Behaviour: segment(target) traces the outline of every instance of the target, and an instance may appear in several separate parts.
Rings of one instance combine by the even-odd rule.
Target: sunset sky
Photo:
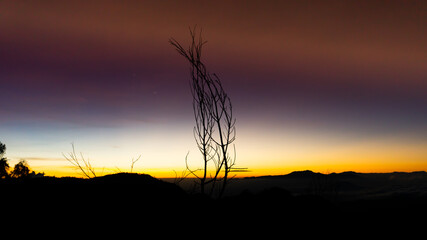
[[[308,169],[321,172],[338,172],[347,171],[370,172],[413,171],[427,170],[427,1],[135,1],[5,1],[0,3],[0,141],[7,145],[6,155],[12,166],[21,159],[26,159],[32,169],[58,176],[79,174],[61,154],[71,152],[71,142],[102,174],[118,169],[128,172],[132,158],[142,155],[134,169],[159,177],[174,176],[173,170],[180,171],[185,167],[184,159],[188,151],[189,164],[197,168],[201,158],[193,138],[194,121],[189,87],[190,67],[168,42],[171,36],[186,46],[189,42],[189,26],[202,27],[204,38],[208,41],[203,51],[205,62],[209,70],[219,75],[231,99],[237,120],[236,129],[237,167],[246,167],[251,171],[237,176],[279,174]]]

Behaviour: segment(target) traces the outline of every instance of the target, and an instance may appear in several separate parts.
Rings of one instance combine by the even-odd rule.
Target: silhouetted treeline
[[[21,160],[15,165],[13,169],[11,169],[7,158],[4,156],[6,152],[6,145],[0,142],[0,179],[17,178],[38,177],[44,176],[44,173],[35,173],[34,171],[30,171],[29,165],[28,164],[25,160]]]

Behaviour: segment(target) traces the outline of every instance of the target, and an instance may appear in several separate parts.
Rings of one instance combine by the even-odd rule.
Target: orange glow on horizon
[[[248,168],[246,172],[231,172],[230,175],[238,178],[249,177],[253,177],[273,175],[284,175],[296,171],[303,171],[308,170],[325,174],[334,173],[339,173],[348,171],[352,171],[362,173],[377,173],[400,172],[406,172],[427,171],[427,165],[421,162],[410,162],[408,163],[385,164],[379,163],[353,164],[338,164],[310,165],[271,167]],[[44,172],[46,176],[65,177],[84,177],[79,170],[69,166],[59,166],[46,168],[42,166],[30,168],[36,172]],[[173,178],[180,177],[180,175],[184,169],[173,169],[163,168],[147,169],[137,168],[132,172],[142,174],[147,174],[157,178]],[[100,176],[122,172],[129,172],[128,169],[106,168],[97,168],[95,169],[97,176]],[[194,176],[189,175],[188,178],[192,178]]]
[[[243,126],[236,144],[237,153],[236,168],[247,168],[248,172],[235,172],[236,177],[244,177],[287,174],[296,171],[310,170],[314,172],[326,173],[351,171],[366,173],[427,171],[427,142],[406,136],[386,137],[378,137],[355,139],[349,137],[343,142],[339,136],[317,133],[308,134],[302,131],[294,132],[288,129],[280,129],[276,128],[274,132],[262,129],[263,125],[258,124],[256,130]],[[141,160],[137,162],[133,172],[148,174],[157,178],[175,178],[176,174],[180,176],[185,167],[185,157],[186,151],[191,145],[188,163],[192,169],[201,168],[200,153],[195,148],[191,133],[185,132],[185,134],[166,135],[178,143],[165,152],[163,144],[157,144],[157,138],[147,135],[146,140],[142,140],[137,137],[143,133],[138,133],[122,142],[123,147],[104,149],[102,139],[94,141],[100,145],[91,145],[87,142],[77,144],[77,152],[83,151],[85,157],[90,160],[95,169],[98,176],[130,171],[131,159],[141,155]],[[62,176],[83,177],[82,173],[54,151],[48,158],[44,152],[22,157],[18,152],[8,156],[11,168],[21,159],[27,159],[30,169],[36,172],[43,172],[49,176],[64,177]],[[63,152],[69,151],[69,145],[65,143]]]

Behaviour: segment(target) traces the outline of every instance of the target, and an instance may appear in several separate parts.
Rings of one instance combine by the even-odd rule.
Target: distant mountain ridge
[[[300,195],[309,194],[320,195],[333,200],[342,199],[366,199],[381,198],[393,196],[415,196],[427,197],[427,172],[423,171],[409,172],[371,173],[358,173],[353,171],[349,171],[338,173],[333,173],[325,174],[307,170],[292,172],[288,174],[271,176],[248,177],[235,181],[239,181],[230,192],[238,192],[246,189],[255,193],[267,188],[279,187],[288,190],[293,194]]]
[[[245,179],[264,178],[270,178],[293,177],[301,177],[299,178],[318,176],[334,176],[349,177],[372,176],[398,176],[402,177],[407,176],[405,177],[412,176],[423,177],[427,177],[427,172],[425,171],[403,172],[398,172],[398,171],[386,173],[361,173],[353,171],[348,171],[337,173],[334,172],[326,174],[317,172],[314,172],[310,170],[304,170],[302,171],[294,171],[288,174],[278,175],[269,175],[250,177],[245,177]]]

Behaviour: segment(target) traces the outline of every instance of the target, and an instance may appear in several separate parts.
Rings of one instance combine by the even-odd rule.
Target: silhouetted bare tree
[[[194,170],[190,169],[186,157],[186,166],[189,172],[200,181],[201,194],[204,194],[206,185],[211,183],[211,194],[215,188],[218,181],[222,181],[222,185],[219,188],[219,196],[222,195],[229,179],[229,174],[235,164],[235,148],[231,149],[228,147],[235,141],[235,119],[233,115],[231,100],[225,91],[219,77],[215,74],[209,73],[206,68],[201,59],[202,53],[202,47],[207,42],[203,40],[201,32],[196,37],[196,28],[190,30],[191,42],[187,50],[179,42],[172,38],[168,41],[173,45],[180,55],[184,56],[191,66],[191,77],[190,86],[193,99],[193,111],[195,120],[194,135],[197,145],[203,157],[203,168]],[[209,163],[213,163],[214,168],[213,175],[207,176],[209,172]],[[202,169],[203,173],[201,177],[195,172]],[[234,151],[233,157],[229,155],[231,151]]]
[[[80,158],[79,160],[79,156],[76,154],[74,145],[72,142],[72,152],[68,153],[68,156],[63,153],[64,158],[81,171],[84,176],[88,178],[96,177],[95,169],[92,166],[90,162],[90,161],[85,159],[82,153],[80,153]]]

